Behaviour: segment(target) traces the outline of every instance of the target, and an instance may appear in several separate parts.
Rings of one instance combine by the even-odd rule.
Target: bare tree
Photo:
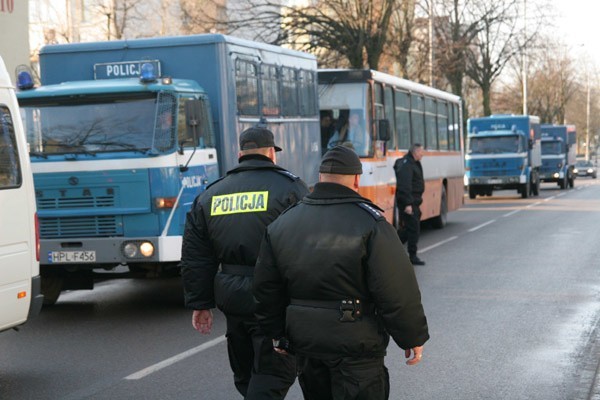
[[[522,33],[518,26],[519,8],[518,0],[499,1],[493,0],[478,1],[472,8],[473,19],[480,20],[480,29],[474,42],[467,53],[468,63],[466,73],[481,89],[483,109],[483,115],[491,115],[490,97],[493,83],[500,75],[507,63],[521,51],[523,45],[520,44],[518,38]]]
[[[485,13],[481,14],[470,12],[476,0],[444,0],[437,3],[436,14],[439,15],[434,24],[436,65],[447,80],[453,94],[463,97],[463,84],[467,68],[467,54],[482,28],[482,19],[486,17]]]
[[[301,50],[317,53],[322,52],[331,52],[340,54],[346,59],[349,66],[356,68],[378,68],[380,60],[388,43],[388,35],[394,12],[401,3],[401,0],[314,0],[301,5],[284,5],[280,0],[242,0],[228,4],[226,19],[223,14],[214,16],[206,15],[200,20],[203,24],[212,23],[217,27],[227,26],[228,33],[249,32],[253,35],[252,39],[279,45],[286,44]]]
[[[119,39],[123,39],[126,31],[133,20],[139,20],[143,19],[139,14],[137,9],[138,5],[141,5],[143,0],[105,0],[96,6],[97,8],[97,12],[106,17],[106,24],[105,31],[107,40]]]

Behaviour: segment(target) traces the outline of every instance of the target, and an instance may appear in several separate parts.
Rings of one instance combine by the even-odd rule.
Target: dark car
[[[597,169],[595,165],[590,161],[578,161],[575,165],[574,169],[574,173],[579,177],[587,177],[591,176],[594,180],[597,176]]]

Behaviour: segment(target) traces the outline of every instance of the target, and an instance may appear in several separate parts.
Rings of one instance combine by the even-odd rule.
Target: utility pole
[[[429,85],[434,88],[434,75],[433,71],[434,67],[433,68],[434,56],[434,40],[433,27],[434,13],[433,0],[429,0]]]
[[[527,11],[526,0],[523,0],[524,19],[523,20],[524,30],[523,28],[524,34],[524,38],[522,62],[523,89],[523,115],[528,115],[527,102]]]
[[[588,161],[590,160],[590,149],[589,151],[590,145],[590,103],[591,91],[590,82],[589,69],[586,74],[587,76],[587,90],[586,113],[586,137],[585,156],[585,160]]]

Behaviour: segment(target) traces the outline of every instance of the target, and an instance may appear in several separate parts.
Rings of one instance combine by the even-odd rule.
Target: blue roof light
[[[157,80],[157,77],[155,71],[154,65],[150,63],[144,63],[141,65],[140,72],[140,81],[144,83],[146,83],[153,82]]]
[[[17,88],[20,90],[26,90],[30,89],[34,87],[34,83],[31,72],[27,66],[23,65],[19,65],[16,70],[17,77],[16,82],[17,80]]]

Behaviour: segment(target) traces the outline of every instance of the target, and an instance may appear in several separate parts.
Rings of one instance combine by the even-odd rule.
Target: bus
[[[443,228],[447,222],[447,213],[461,207],[464,202],[464,152],[463,147],[461,98],[449,93],[374,70],[337,70],[318,70],[320,115],[332,118],[334,129],[321,129],[323,152],[339,142],[340,129],[350,120],[364,128],[360,138],[354,137],[351,141],[363,164],[360,193],[383,209],[386,219],[397,227],[399,220],[395,204],[395,192],[396,184],[393,166],[396,160],[406,154],[413,143],[421,143],[426,151],[422,161],[425,183],[421,219],[430,221],[434,228]]]
[[[46,305],[55,302],[62,289],[91,289],[96,278],[106,279],[111,274],[95,272],[115,271],[115,265],[127,266],[126,272],[135,276],[154,276],[176,272],[180,256],[185,217],[195,197],[222,174],[237,164],[239,134],[248,127],[262,124],[274,132],[275,142],[285,149],[278,157],[279,164],[300,176],[309,184],[315,184],[320,156],[318,121],[316,57],[306,53],[218,34],[198,35],[45,46],[40,52],[41,86],[17,93],[30,149],[39,217],[41,241],[41,271]]]

